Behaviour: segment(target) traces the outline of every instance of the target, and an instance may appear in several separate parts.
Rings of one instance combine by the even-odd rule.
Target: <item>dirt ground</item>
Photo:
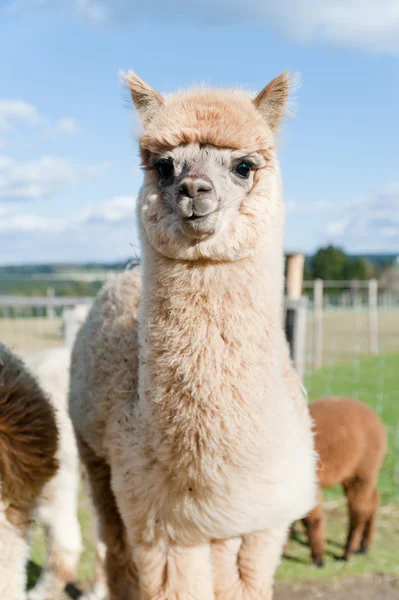
[[[317,582],[313,581],[310,583],[301,582],[293,583],[277,583],[274,600],[386,600],[399,600],[399,579],[388,575],[374,575],[367,577],[356,577],[342,580],[335,582]]]
[[[349,578],[333,582],[303,582],[277,583],[273,600],[399,600],[399,578],[388,575],[375,575],[371,576],[361,576]],[[65,597],[78,600],[82,592],[73,586],[69,586]]]

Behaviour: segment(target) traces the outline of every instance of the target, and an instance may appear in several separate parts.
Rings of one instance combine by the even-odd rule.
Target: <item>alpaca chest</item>
[[[137,541],[150,543],[162,539],[183,544],[196,544],[210,539],[234,537],[251,531],[288,526],[290,522],[303,516],[313,507],[315,494],[314,459],[311,440],[303,440],[293,414],[285,409],[284,414],[264,416],[261,432],[260,419],[253,419],[255,425],[243,424],[243,416],[237,420],[234,436],[230,430],[227,444],[221,433],[226,424],[220,426],[218,435],[216,418],[214,432],[209,431],[207,440],[197,439],[195,445],[187,438],[178,443],[167,444],[164,437],[156,439],[149,429],[125,457],[120,469],[119,485],[124,494],[117,494],[123,503],[120,510],[127,520],[132,537]],[[281,417],[285,417],[285,430],[277,426],[277,421],[282,421]]]

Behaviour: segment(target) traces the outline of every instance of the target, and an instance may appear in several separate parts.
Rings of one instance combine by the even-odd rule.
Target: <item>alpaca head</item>
[[[272,81],[255,97],[240,90],[212,90],[200,88],[164,97],[131,72],[125,79],[144,128],[140,141],[140,150],[145,176],[138,203],[139,219],[144,247],[148,244],[167,257],[188,260],[204,259],[217,260],[238,260],[250,255],[263,245],[271,244],[281,250],[282,239],[283,209],[279,166],[276,154],[274,135],[285,111],[289,89],[289,77],[284,73]]]

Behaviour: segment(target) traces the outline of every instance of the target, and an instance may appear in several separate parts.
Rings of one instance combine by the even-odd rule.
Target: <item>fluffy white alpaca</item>
[[[35,376],[46,393],[55,411],[59,434],[59,445],[57,455],[59,468],[55,476],[47,483],[39,500],[37,508],[37,517],[44,526],[49,548],[47,562],[35,587],[28,594],[29,600],[52,600],[59,597],[67,584],[75,579],[77,567],[82,549],[81,533],[78,518],[78,498],[80,478],[80,464],[75,437],[67,406],[67,401],[69,382],[70,352],[69,348],[50,348],[25,357],[25,362]]]
[[[43,487],[56,472],[57,428],[53,410],[43,391],[22,361],[7,349],[4,345],[0,344],[0,596],[1,600],[24,600],[26,596],[26,563],[29,553],[28,537],[33,510]]]
[[[107,548],[106,564],[111,600],[271,600],[274,574],[289,524],[315,506],[315,458],[309,413],[290,359],[281,324],[283,297],[283,234],[284,212],[281,180],[274,135],[285,109],[290,82],[285,74],[275,79],[254,99],[244,92],[196,89],[164,98],[132,73],[127,80],[144,128],[139,145],[146,177],[137,202],[144,267],[124,274],[103,288],[77,337],[71,364],[70,408],[81,455],[87,467],[94,501],[100,518],[102,538]]]
[[[82,539],[80,525],[78,519],[78,507],[80,476],[80,464],[74,431],[69,414],[67,401],[69,384],[69,373],[71,352],[69,348],[50,348],[25,357],[25,362],[37,378],[54,408],[59,432],[59,443],[57,455],[59,467],[57,473],[46,485],[38,501],[36,516],[44,526],[49,548],[46,564],[36,585],[28,594],[28,600],[54,600],[61,595],[66,585],[76,579],[76,572],[82,549]],[[97,554],[95,579],[93,589],[83,600],[104,600],[107,594],[104,578],[101,571],[101,556],[105,554],[100,541],[96,549]]]

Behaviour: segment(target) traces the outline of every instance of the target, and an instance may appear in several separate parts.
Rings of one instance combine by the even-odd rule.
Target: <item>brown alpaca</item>
[[[22,361],[10,352],[4,345],[0,344],[0,599],[19,600],[25,598],[25,566],[28,555],[27,535],[35,503],[43,487],[57,471],[56,453],[58,438],[54,413],[47,399],[36,381],[26,369]]]
[[[343,559],[347,560],[353,552],[366,553],[373,539],[378,498],[376,487],[378,475],[387,447],[385,427],[375,412],[367,405],[356,399],[344,397],[327,397],[310,404],[310,412],[315,424],[315,444],[318,455],[319,503],[303,520],[309,541],[313,564],[322,567],[325,550],[325,529],[322,505],[322,489],[342,484],[348,502],[349,528]]]

